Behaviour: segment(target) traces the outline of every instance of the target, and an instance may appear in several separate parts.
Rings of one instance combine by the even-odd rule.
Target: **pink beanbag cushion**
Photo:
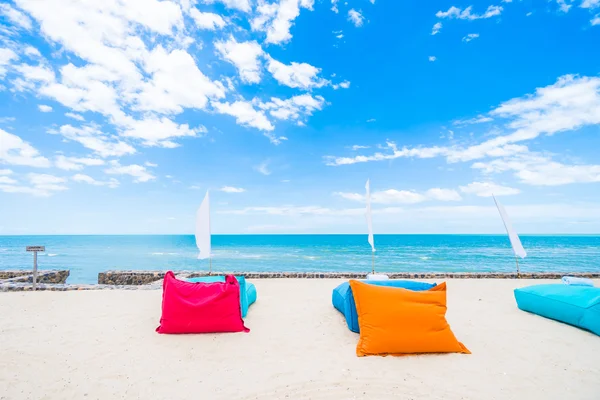
[[[194,333],[239,332],[250,332],[245,326],[241,316],[240,299],[240,286],[234,275],[227,275],[225,282],[205,283],[194,283],[177,280],[172,271],[168,271],[164,278],[163,287],[162,314],[159,327],[155,330],[159,333],[171,334]]]

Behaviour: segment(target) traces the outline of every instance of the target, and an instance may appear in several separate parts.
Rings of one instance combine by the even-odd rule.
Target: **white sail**
[[[196,216],[196,229],[195,234],[196,244],[200,252],[199,251],[198,259],[203,259],[210,258],[211,252],[211,242],[210,219],[209,191],[207,191],[204,199],[197,211]]]
[[[509,218],[503,206],[496,200],[495,196],[493,196],[496,205],[502,219],[515,255],[520,257],[525,258],[527,254],[521,243],[519,237],[513,228]]]
[[[372,252],[375,252],[374,239],[373,235],[372,220],[371,204],[370,191],[370,180],[367,180],[365,188],[366,188],[366,218],[368,229],[368,241],[372,248]]]

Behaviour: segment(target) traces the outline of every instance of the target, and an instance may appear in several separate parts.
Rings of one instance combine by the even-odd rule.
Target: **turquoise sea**
[[[196,260],[197,252],[193,235],[169,235],[83,236],[0,236],[0,270],[31,268],[33,255],[25,251],[26,245],[45,245],[47,250],[39,256],[39,268],[44,269],[70,269],[69,283],[96,283],[98,272],[109,270],[208,270],[208,260]],[[371,266],[371,254],[366,235],[213,235],[213,271],[369,271]],[[375,235],[376,251],[375,261],[376,269],[381,272],[515,272],[515,260],[506,235]],[[600,272],[600,236],[536,236],[524,235],[520,237],[529,257],[520,262],[522,272]]]

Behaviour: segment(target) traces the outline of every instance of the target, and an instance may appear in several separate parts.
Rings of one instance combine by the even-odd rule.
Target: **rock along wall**
[[[248,279],[293,278],[310,279],[366,279],[366,273],[344,272],[230,272],[235,275],[242,276]],[[165,271],[107,271],[98,274],[98,283],[105,285],[143,285],[153,283],[164,277]],[[513,279],[517,279],[517,273],[386,273],[392,279]],[[600,273],[521,273],[520,278],[525,279],[559,279],[566,275],[590,278],[600,278]],[[211,275],[206,272],[176,271],[177,276],[184,277],[198,277]],[[222,275],[226,272],[216,272],[212,275]]]
[[[152,283],[162,279],[165,275],[165,271],[110,271],[106,272],[102,272],[98,274],[98,284],[107,285],[143,285]]]
[[[65,284],[70,272],[69,270],[38,270],[37,283],[60,284]],[[12,270],[8,271],[0,271],[0,282],[9,280],[12,282],[27,282],[31,283],[33,280],[33,272],[30,270]]]

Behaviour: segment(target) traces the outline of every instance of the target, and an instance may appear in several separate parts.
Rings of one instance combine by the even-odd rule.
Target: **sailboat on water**
[[[497,200],[494,195],[492,196],[499,212],[503,222],[508,235],[515,257],[517,272],[517,276],[520,277],[520,269],[518,261],[518,257],[523,259],[527,256],[527,252],[525,250],[522,245],[519,237],[514,229],[513,230],[512,224],[504,207]]]
[[[196,214],[196,223],[195,236],[196,244],[199,250],[198,259],[209,259],[209,274],[213,273],[212,272],[211,239],[210,210],[209,192],[207,191],[205,196]]]
[[[372,220],[371,202],[370,189],[370,179],[368,179],[365,186],[366,192],[366,208],[365,215],[367,224],[368,232],[368,243],[370,244],[372,252],[372,272],[367,275],[367,279],[372,280],[387,280],[390,278],[386,275],[382,274],[376,274],[375,271],[374,259],[375,251],[373,231]]]

